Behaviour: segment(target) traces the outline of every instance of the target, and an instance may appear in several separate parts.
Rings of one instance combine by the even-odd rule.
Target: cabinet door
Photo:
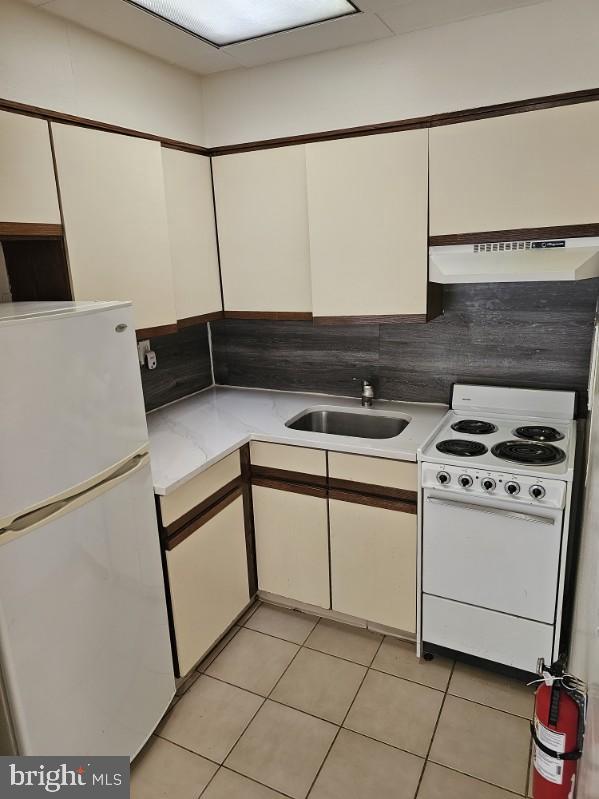
[[[43,120],[12,113],[0,111],[0,222],[61,224],[48,124]]]
[[[210,163],[207,157],[163,147],[162,152],[169,237],[173,275],[176,314],[179,321],[222,311],[222,306]]]
[[[213,161],[214,181],[225,310],[239,312],[311,312],[311,299],[306,194],[305,147],[301,145],[216,157]]]
[[[256,485],[252,487],[256,548],[256,553],[259,589],[285,597],[325,608],[330,608],[327,507],[326,492],[322,490],[322,497]]]
[[[310,144],[306,146],[309,224],[313,309],[314,317],[398,316],[425,315],[427,311],[427,130],[412,131]]]
[[[58,179],[61,194],[74,300],[132,300],[136,329],[174,324],[176,319],[171,271],[160,143],[152,141],[72,126],[52,123]]]
[[[166,553],[179,668],[181,676],[187,673],[225,631],[249,602],[248,575],[242,498],[238,497],[221,511],[171,550]]]
[[[416,628],[417,514],[331,499],[329,503],[331,558],[332,609],[413,634]]]
[[[430,132],[430,234],[439,235],[592,223],[599,222],[599,136],[599,102],[593,102],[498,117],[434,128]]]

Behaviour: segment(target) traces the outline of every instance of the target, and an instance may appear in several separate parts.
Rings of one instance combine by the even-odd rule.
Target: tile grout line
[[[353,706],[365,680],[370,670],[370,667],[379,651],[385,639],[383,635],[370,661],[370,665],[367,666],[361,681],[349,706],[341,722],[338,726],[337,731],[315,776],[306,795],[306,799],[308,799],[314,787],[338,737],[349,714]]]
[[[219,765],[219,769],[215,773],[200,795],[201,796],[207,789],[209,785],[212,781],[216,775],[224,765],[225,762],[239,742],[241,738],[249,727],[252,722],[256,716],[263,706],[266,700],[264,698],[263,700],[244,727],[232,746],[230,747],[222,761]]]
[[[220,768],[224,768],[249,779],[271,790],[276,790],[263,783],[237,771],[230,766],[226,766],[215,761],[210,758],[184,746],[183,745],[155,733],[154,736],[187,752],[209,762],[218,767],[212,780]],[[515,793],[512,791],[494,783],[489,782],[478,777],[474,777],[466,772],[464,772],[450,766],[439,764],[434,761],[427,761],[458,774],[460,774],[483,784],[500,789],[520,799],[526,799],[525,795]],[[416,755],[408,750],[403,749],[387,742],[374,738],[361,732],[356,732],[348,728],[340,727],[339,732],[343,729],[373,742],[382,744],[402,753],[424,760],[421,756]],[[306,714],[318,720],[326,721],[310,714]],[[282,703],[276,702],[276,700],[269,700],[281,705]],[[337,726],[333,722],[326,722]],[[305,711],[297,711],[300,712],[305,713]],[[292,709],[298,710],[295,708],[289,708]],[[287,707],[291,706],[283,705]],[[279,793],[283,793],[280,790]]]
[[[417,786],[413,799],[417,799],[422,783],[422,782],[433,744],[441,717],[447,697],[449,694],[449,688],[455,668],[456,663],[454,659],[439,711],[434,727],[430,742],[425,756],[423,766]]]
[[[319,617],[306,636],[303,643],[299,644],[297,642],[245,626],[261,606],[269,603],[256,602],[254,606],[247,611],[244,619],[243,626],[239,625],[239,619],[235,624],[238,628],[237,632],[243,629],[288,643],[294,644],[299,648],[266,697],[256,692],[205,673],[206,672],[198,672],[212,679],[238,689],[243,690],[261,699],[261,703],[228,752],[225,758],[225,761],[239,742],[258,713],[268,700],[281,706],[300,712],[317,720],[332,724],[338,728],[318,771],[308,791],[308,796],[312,791],[317,780],[341,731],[344,727],[345,722],[355,702],[369,671],[404,680],[407,682],[441,692],[444,695],[428,749],[424,761],[422,770],[414,798],[417,799],[420,789],[427,763],[433,761],[429,759],[432,748],[447,696],[449,696],[500,712],[513,717],[527,720],[526,717],[497,708],[457,695],[450,693],[451,682],[456,666],[456,661],[453,662],[448,680],[444,690],[439,689],[416,681],[374,668],[373,664],[384,642],[388,636],[380,633],[381,639],[368,665],[336,655],[313,648],[306,643],[320,621]],[[308,712],[271,698],[273,693],[303,648],[356,665],[365,667],[365,672],[352,701],[340,724],[320,717]],[[530,773],[530,745],[529,747],[526,785],[524,794],[517,794],[508,789],[448,766],[441,766],[455,772],[485,784],[502,789],[516,797],[527,796]],[[209,758],[204,758],[218,766],[217,770],[202,792],[202,795],[221,768],[225,768],[271,790],[270,786],[264,784],[230,768],[223,763],[219,764]],[[381,743],[397,750],[414,756],[421,757],[409,751],[364,734],[355,732],[363,737],[377,743]],[[166,741],[199,757],[204,756],[173,741],[161,735],[155,733],[156,737]],[[231,638],[212,660],[207,668],[211,665],[236,637],[236,633]],[[302,610],[297,612],[310,618],[310,614],[304,614]]]

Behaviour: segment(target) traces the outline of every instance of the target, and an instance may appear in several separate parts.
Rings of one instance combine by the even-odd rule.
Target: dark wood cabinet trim
[[[169,632],[173,662],[174,673],[176,677],[181,677],[178,658],[174,620],[172,605],[172,600],[168,567],[165,548],[160,546],[161,554],[162,567],[165,590],[165,594]],[[155,494],[155,503],[158,527],[161,532],[163,528],[160,501],[160,497]]]
[[[220,320],[224,318],[223,310],[204,314],[177,320],[177,327],[180,329],[203,323]]]
[[[61,238],[63,235],[63,228],[62,224],[31,223],[13,222],[0,222],[0,237],[7,238]]]
[[[210,155],[210,150],[202,146],[165,137],[101,121],[53,110],[38,106],[22,103],[4,98],[0,98],[0,110],[12,112],[56,122],[113,133],[160,142],[163,147],[182,150],[193,153],[206,156]]]
[[[0,97],[0,109],[47,120],[157,141],[164,147],[207,156],[219,156],[234,153],[288,146],[304,143],[324,141],[441,126],[487,118],[526,112],[599,100],[599,87],[465,109],[431,115],[309,133],[292,136],[272,138],[210,148],[117,125],[15,101]]]
[[[417,503],[417,492],[393,487],[370,484],[330,477],[329,478],[329,486],[332,491],[338,490],[343,492],[348,491],[363,495],[371,495],[413,503]]]
[[[569,238],[599,236],[599,223],[515,229],[440,235],[429,237],[429,246],[444,246],[464,244],[487,243],[506,241],[521,241],[528,240]]]
[[[215,156],[308,143],[379,134],[447,125],[493,117],[526,112],[561,106],[595,101],[599,99],[599,88],[588,89],[472,108],[432,115],[324,131],[285,137],[266,139],[212,148],[211,155]]]
[[[188,525],[195,519],[200,516],[224,497],[243,483],[241,475],[232,480],[228,483],[192,508],[187,512],[169,525],[163,528],[165,536],[169,538],[182,528]]]
[[[253,500],[251,486],[251,474],[250,451],[249,444],[245,444],[240,450],[241,474],[243,482],[243,502],[246,548],[248,571],[248,582],[250,598],[254,596],[258,590],[257,562],[256,553],[255,534],[253,510]]]
[[[351,491],[344,491],[332,488],[329,491],[329,498],[335,500],[391,510],[417,515],[417,504],[390,498],[364,494]]]
[[[424,323],[428,321],[428,314],[399,314],[397,315],[372,315],[350,316],[315,316],[313,320],[314,325],[360,325],[410,323]]]
[[[173,334],[178,332],[178,327],[176,323],[168,324],[152,327],[137,329],[136,333],[137,341],[159,336]]]
[[[326,487],[310,485],[299,482],[292,482],[262,477],[252,477],[252,485],[300,494],[326,499],[328,494]]]
[[[201,515],[193,520],[187,525],[171,536],[164,541],[165,548],[169,551],[173,549],[188,537],[199,529],[223,510],[236,499],[242,496],[242,486],[240,484],[207,510]]]
[[[313,317],[311,312],[269,311],[240,311],[224,310],[224,319],[264,320],[287,321],[311,321]]]
[[[427,306],[426,321],[428,322],[439,316],[443,313],[443,286],[440,284],[429,282],[427,288]]]
[[[251,483],[255,485],[324,498],[328,497],[342,499],[360,504],[372,505],[416,514],[417,492],[393,487],[376,485],[290,471],[251,465]]]
[[[261,478],[269,480],[277,480],[292,483],[301,483],[311,485],[318,487],[327,487],[327,477],[324,475],[317,475],[255,465],[251,465],[251,478]]]

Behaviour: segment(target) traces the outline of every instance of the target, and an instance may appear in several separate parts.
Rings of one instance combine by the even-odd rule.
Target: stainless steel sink
[[[400,416],[387,414],[377,411],[350,411],[322,408],[312,408],[306,410],[286,423],[287,427],[297,430],[371,439],[383,439],[392,438],[398,435],[406,428],[410,420]]]

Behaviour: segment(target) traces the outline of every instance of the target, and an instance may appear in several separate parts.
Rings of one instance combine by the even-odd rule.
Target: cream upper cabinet
[[[0,111],[0,222],[61,224],[60,214],[48,124],[43,120],[12,113]]]
[[[416,627],[417,518],[416,514],[331,499],[329,503],[331,562],[332,608],[340,612],[414,634]]]
[[[59,186],[61,195],[74,298],[84,300],[132,300],[136,329],[172,324],[176,321],[160,143],[152,141],[68,125],[52,123]]]
[[[433,128],[430,132],[430,232],[432,236],[441,235],[591,223],[599,223],[599,101],[528,112]]]
[[[182,320],[222,311],[222,304],[212,189],[210,159],[204,156],[163,147],[162,153],[168,225],[177,320]]]
[[[309,230],[314,317],[424,315],[427,311],[427,130],[358,137],[306,145]]]
[[[306,193],[305,146],[291,146],[215,157],[213,161],[214,182],[225,311],[280,312],[311,312],[311,297]]]

